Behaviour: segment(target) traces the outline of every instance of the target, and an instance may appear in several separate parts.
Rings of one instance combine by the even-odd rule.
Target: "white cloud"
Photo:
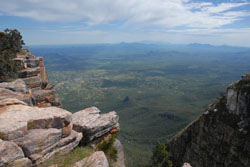
[[[249,11],[230,11],[231,9],[249,4],[248,2],[234,3],[223,3],[216,5],[206,2],[194,3],[189,0],[70,0],[0,0],[0,13],[7,15],[13,16],[28,17],[36,20],[43,21],[82,21],[90,25],[110,23],[116,21],[126,21],[126,24],[139,24],[147,26],[154,25],[165,27],[172,27],[179,26],[211,28],[218,27],[229,24],[246,16],[249,16]]]

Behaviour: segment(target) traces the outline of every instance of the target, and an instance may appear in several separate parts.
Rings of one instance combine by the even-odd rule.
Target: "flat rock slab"
[[[72,117],[73,129],[78,132],[82,132],[83,133],[85,142],[88,142],[93,140],[106,134],[118,125],[119,116],[118,116],[116,112],[110,112],[106,114],[100,114],[100,110],[95,107],[91,107],[80,111],[73,114]]]
[[[109,167],[109,164],[105,155],[104,152],[100,151],[94,153],[89,157],[85,158],[82,160],[77,162],[73,167]]]
[[[6,166],[7,164],[11,163],[16,160],[24,158],[24,154],[22,150],[16,143],[9,141],[4,141],[0,139],[0,167]]]
[[[4,82],[0,83],[0,88],[3,88],[8,89],[15,92],[28,93],[28,91],[25,83],[22,79],[18,79],[12,82]]]
[[[31,77],[40,75],[41,69],[40,67],[36,67],[34,68],[27,68],[21,71],[20,77],[23,78]]]
[[[11,105],[28,105],[22,101],[19,100],[15,98],[5,98],[7,99],[0,100],[0,107],[5,107]]]
[[[14,99],[14,98],[24,102],[29,105],[31,106],[33,105],[32,98],[29,94],[25,94],[12,91],[8,89],[2,88],[0,88],[0,100],[4,100],[8,98],[10,98]]]
[[[16,144],[22,148],[26,157],[31,157],[32,154],[46,154],[45,150],[51,147],[52,150],[61,139],[62,134],[60,129],[51,128],[49,129],[39,129],[29,130],[27,134],[23,137],[13,140]]]
[[[33,129],[39,129],[56,128],[61,129],[71,123],[71,113],[67,111],[60,108],[54,107],[41,108],[22,105],[9,105],[11,106],[1,107],[0,110],[0,133],[2,137],[6,140],[11,140],[16,139],[20,137],[22,137],[26,134],[28,130]]]

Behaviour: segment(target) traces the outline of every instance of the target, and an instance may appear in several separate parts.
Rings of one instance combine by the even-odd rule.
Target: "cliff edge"
[[[194,167],[250,167],[250,125],[249,127],[250,119],[250,72],[242,77],[242,79],[232,84],[228,87],[225,95],[215,100],[208,108],[198,119],[194,121],[173,138],[168,144],[174,167],[180,167],[183,163],[188,162]]]
[[[17,55],[15,61],[22,63],[23,69],[20,73],[20,78],[11,82],[4,82],[0,83],[0,167],[20,167],[43,166],[53,158],[56,154],[63,155],[68,154],[78,146],[83,146],[91,144],[96,152],[93,155],[69,166],[86,167],[109,167],[109,163],[103,151],[97,151],[96,147],[104,141],[109,139],[111,136],[119,131],[119,117],[115,111],[104,114],[96,107],[91,107],[80,111],[73,114],[59,107],[61,104],[59,100],[56,96],[56,92],[52,84],[48,80],[44,65],[43,58],[34,56],[27,50],[23,50],[22,55]],[[114,163],[117,167],[124,166],[124,160],[121,142],[117,141],[113,144],[117,151],[118,164]],[[53,164],[54,167],[60,164]]]

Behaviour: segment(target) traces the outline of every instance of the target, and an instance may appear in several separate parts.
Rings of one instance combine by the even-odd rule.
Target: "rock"
[[[4,141],[0,139],[0,167],[2,167],[10,163],[11,163],[16,160],[24,158],[24,155],[22,150],[18,145],[13,142],[8,141]]]
[[[91,107],[80,111],[73,114],[72,117],[73,129],[78,132],[80,132],[84,134],[84,142],[89,142],[110,132],[110,131],[118,126],[118,122],[119,118],[116,112],[110,112],[106,114],[100,114],[100,110],[95,107]]]
[[[71,113],[67,111],[60,108],[54,107],[43,108],[33,107],[21,105],[10,105],[12,106],[8,106],[0,108],[0,134],[2,134],[4,139],[7,140],[12,140],[17,138],[22,137],[26,134],[28,130],[33,129],[40,129],[55,128],[62,129],[65,125],[67,126],[71,121]]]
[[[42,78],[39,76],[33,76],[35,77],[24,78],[23,80],[26,84],[28,88],[32,88],[41,87],[42,83]]]
[[[75,167],[109,167],[109,164],[105,155],[104,152],[100,151],[94,153],[89,157],[85,158],[82,160],[77,162],[74,166]]]
[[[33,98],[28,94],[26,94],[14,92],[10,90],[2,88],[0,88],[0,100],[11,99],[17,99],[24,102],[25,103],[31,106],[33,106]]]
[[[193,167],[188,163],[184,163],[182,167]]]
[[[121,143],[118,139],[116,139],[113,145],[114,145],[114,146],[117,151],[117,160],[116,162],[112,162],[112,167],[125,167],[125,163],[124,154],[123,147]]]
[[[18,79],[12,82],[4,82],[0,83],[0,88],[8,89],[15,92],[28,93],[28,91],[25,83],[22,79]]]
[[[38,165],[49,160],[55,153],[65,154],[73,150],[79,143],[82,138],[82,134],[74,131],[72,131],[70,135],[64,138],[62,138],[62,133],[61,129],[58,129],[50,128],[48,129],[39,129],[29,130],[27,134],[24,137],[13,140],[16,143],[23,149],[24,153],[25,156],[30,158],[32,161],[34,165]]]
[[[57,98],[56,99],[56,94],[55,90],[50,90],[38,89],[33,91],[33,96],[37,104],[38,105],[43,103],[47,103],[53,104],[57,103],[55,102]]]
[[[27,134],[24,136],[15,140],[13,140],[16,144],[22,148],[25,155],[27,157],[31,158],[33,161],[37,159],[42,157],[43,155],[47,153],[52,149],[52,150],[56,147],[57,143],[61,140],[61,130],[59,129],[50,128],[48,129],[39,129],[29,130]]]
[[[27,68],[21,71],[20,76],[21,78],[25,78],[32,77],[40,75],[41,71],[41,68],[39,67],[35,67],[37,68]]]
[[[169,151],[171,155],[171,159],[173,160],[173,166],[181,166],[185,162],[189,162],[194,167],[249,167],[250,165],[250,125],[249,127],[250,119],[250,72],[241,79],[241,80],[234,83],[227,88],[227,95],[216,99],[209,107],[206,113],[199,117],[189,125],[180,133],[173,137],[168,144]]]
[[[14,98],[5,98],[7,99],[0,100],[0,107],[3,107],[11,105],[28,105],[22,101],[19,100]]]
[[[19,159],[12,162],[7,165],[7,167],[32,167],[32,163],[31,160],[30,160],[27,158],[21,158],[23,159]]]
[[[36,57],[32,58],[30,58],[25,60],[25,63],[28,65],[26,66],[32,68],[39,67],[40,63],[40,59]]]
[[[79,143],[82,139],[82,134],[80,133],[78,133],[72,130],[72,131],[71,135],[67,137],[62,139],[57,143],[57,147],[52,150],[46,154],[42,156],[40,156],[40,158],[35,160],[34,165],[37,166],[41,165],[41,164],[45,163],[51,159],[56,153],[59,153],[61,155],[67,154],[68,153],[74,149],[74,148],[78,146]],[[36,158],[38,156],[32,156]]]

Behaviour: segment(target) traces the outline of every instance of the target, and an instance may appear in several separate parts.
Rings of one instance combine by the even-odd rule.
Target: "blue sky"
[[[136,42],[149,41],[188,44],[189,43],[206,43],[216,45],[250,46],[250,0],[205,0],[201,1],[197,0],[69,0],[0,0],[0,30],[7,28],[15,28],[22,32],[26,45],[68,44],[101,43]]]

